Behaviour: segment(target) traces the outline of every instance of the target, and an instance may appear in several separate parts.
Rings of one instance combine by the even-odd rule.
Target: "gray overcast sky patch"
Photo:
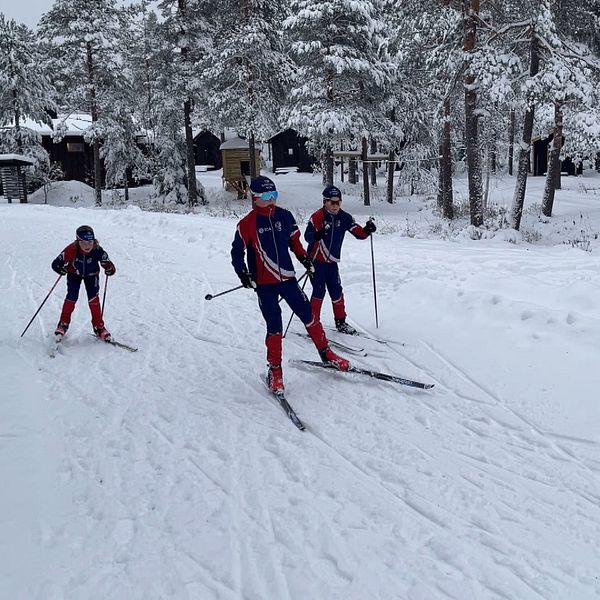
[[[4,14],[7,18],[12,19],[18,22],[26,25],[31,29],[35,29],[43,13],[48,12],[54,3],[54,0],[0,0],[0,12]],[[133,0],[117,0],[117,5],[127,4],[131,4]]]

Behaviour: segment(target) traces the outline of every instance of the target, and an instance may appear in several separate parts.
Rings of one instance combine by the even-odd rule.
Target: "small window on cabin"
[[[67,150],[67,152],[72,153],[83,153],[84,151],[84,144],[82,143],[67,142],[66,146]]]
[[[240,164],[241,171],[242,175],[247,176],[251,175],[250,170],[250,161],[241,161]]]

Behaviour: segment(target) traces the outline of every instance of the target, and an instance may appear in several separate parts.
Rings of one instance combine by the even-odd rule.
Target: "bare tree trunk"
[[[349,183],[354,184],[358,183],[357,182],[357,161],[353,158],[349,159],[349,170],[348,177]]]
[[[377,172],[376,174],[377,167],[377,163],[373,162],[369,163],[370,169],[370,173],[371,185],[376,186],[377,184]],[[371,138],[370,145],[371,154],[377,153],[377,143],[375,139]]]
[[[252,179],[258,176],[256,165],[256,154],[255,139],[254,132],[251,130],[249,138],[249,149],[250,171],[250,175],[251,179]]]
[[[344,158],[340,156],[340,181],[344,183]],[[343,151],[344,149],[344,145],[342,141],[340,144],[340,150]]]
[[[193,145],[193,134],[191,122],[191,116],[193,109],[193,101],[189,96],[184,102],[183,108],[184,110],[184,126],[186,150],[186,174],[187,184],[188,206],[196,206],[198,203],[198,198],[195,167],[195,157]],[[178,6],[179,16],[183,24],[187,21],[187,11],[186,0],[178,0]],[[189,59],[189,51],[186,45],[181,48],[181,58],[185,64]]]
[[[479,228],[483,223],[482,190],[482,183],[479,147],[477,104],[478,96],[474,77],[471,73],[464,76],[465,98],[465,132],[470,208],[470,223]],[[470,53],[476,48],[476,31],[480,0],[464,0],[464,51]]]
[[[393,203],[394,187],[394,178],[396,163],[396,159],[395,152],[391,149],[388,156],[387,169],[387,181],[386,198],[387,202],[391,204]]]
[[[483,191],[483,199],[482,204],[484,212],[487,208],[488,204],[490,181],[494,157],[493,150],[488,149],[486,152],[484,164],[485,164],[485,171]]]
[[[511,224],[514,229],[519,230],[522,216],[526,189],[532,136],[534,120],[534,105],[530,103],[527,108],[524,119],[522,138],[519,155],[517,177],[511,212]],[[538,43],[535,31],[530,32],[532,36],[530,44],[530,77],[538,73],[540,59],[539,54]],[[529,100],[533,103],[533,98]]]
[[[333,152],[331,147],[327,147],[324,152],[323,169],[323,182],[324,186],[329,186],[333,185],[334,175],[334,167]]]
[[[560,102],[555,101],[554,105],[555,109],[555,123],[553,135],[553,139],[545,185],[544,193],[542,203],[542,212],[544,216],[551,217],[555,195],[557,176],[560,176],[560,155],[562,143],[563,117]]]
[[[514,109],[510,111],[510,118],[508,136],[508,171],[509,175],[513,176],[514,147],[515,127],[516,118]]]
[[[188,202],[189,207],[198,205],[198,199],[195,168],[195,157],[193,143],[193,135],[191,122],[192,102],[189,98],[184,103],[184,123],[186,147],[186,163]]]
[[[94,64],[92,52],[91,42],[86,42],[86,62],[88,79],[90,86],[90,110],[93,126],[98,120],[98,113],[96,97],[96,90],[94,68]],[[95,134],[92,145],[93,155],[94,183],[95,195],[95,200],[96,206],[102,206],[101,185],[101,178],[102,174],[99,147],[99,142]]]
[[[439,179],[438,204],[441,208],[443,217],[449,219],[454,218],[453,203],[452,168],[451,147],[451,113],[450,100],[446,98],[443,106],[444,118],[439,148]]]
[[[362,137],[362,150],[363,172],[363,184],[364,206],[370,206],[370,199],[369,178],[367,157],[368,155],[368,142],[366,137]]]

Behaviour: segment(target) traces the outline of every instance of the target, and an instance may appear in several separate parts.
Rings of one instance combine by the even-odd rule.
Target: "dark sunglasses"
[[[340,205],[341,203],[341,199],[337,199],[329,198],[331,199],[326,199],[326,201],[333,205]]]

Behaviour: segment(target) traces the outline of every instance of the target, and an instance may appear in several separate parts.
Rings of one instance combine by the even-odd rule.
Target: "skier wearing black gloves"
[[[61,337],[65,335],[69,327],[71,316],[77,302],[82,281],[85,285],[94,333],[103,340],[110,340],[111,336],[104,325],[99,296],[99,278],[100,266],[104,269],[106,276],[112,276],[116,272],[116,268],[96,239],[94,232],[90,226],[84,225],[77,228],[76,233],[76,240],[67,246],[53,261],[51,267],[56,273],[67,276],[67,295],[64,302],[59,321],[54,334]]]
[[[267,326],[266,344],[268,369],[267,380],[271,391],[280,391],[284,389],[282,369],[282,339],[283,327],[279,296],[283,298],[304,324],[324,363],[328,363],[343,371],[349,370],[349,362],[336,354],[329,348],[327,337],[318,319],[313,317],[310,303],[298,284],[290,254],[290,249],[311,275],[315,268],[301,243],[299,229],[291,212],[275,205],[278,195],[274,182],[266,177],[260,176],[252,180],[250,187],[252,202],[252,211],[239,221],[231,250],[232,264],[243,286],[254,289],[258,297],[260,309]]]
[[[346,322],[346,314],[344,297],[338,265],[341,259],[342,245],[346,231],[350,232],[356,239],[367,239],[376,229],[376,225],[372,220],[368,220],[364,227],[357,224],[352,216],[341,209],[342,195],[340,190],[334,186],[328,186],[323,191],[323,206],[311,216],[305,232],[305,239],[308,244],[308,254],[314,260],[315,272],[311,280],[313,287],[311,303],[314,318],[320,320],[321,309],[326,289],[329,293],[332,303],[336,329],[342,333],[354,335],[358,332]]]

